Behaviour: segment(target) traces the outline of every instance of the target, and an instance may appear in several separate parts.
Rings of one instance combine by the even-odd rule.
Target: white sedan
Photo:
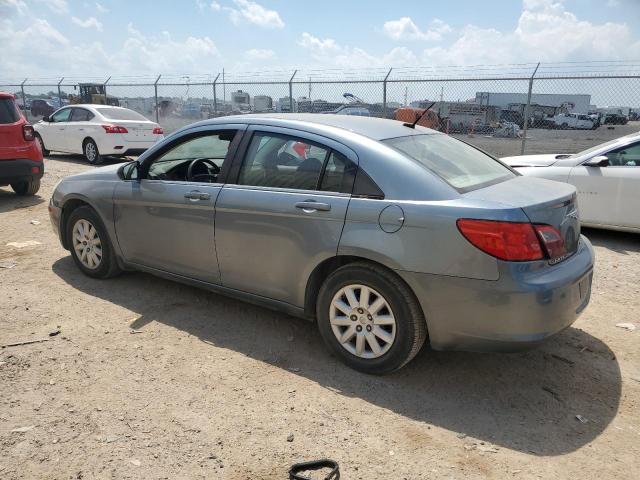
[[[500,159],[524,175],[545,178],[572,184],[576,187],[578,194],[578,204],[582,225],[593,227],[636,232],[640,232],[640,133],[634,133],[575,154],[562,154],[530,155],[507,157]]]
[[[79,154],[83,154],[91,164],[100,164],[103,156],[139,155],[164,137],[162,128],[156,123],[149,120],[136,112],[126,108],[103,105],[82,104],[63,107],[34,125],[35,133],[45,156],[51,151]]]

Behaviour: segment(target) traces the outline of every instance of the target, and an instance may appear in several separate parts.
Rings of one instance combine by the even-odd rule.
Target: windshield
[[[128,109],[102,108],[96,108],[96,110],[106,118],[113,120],[129,120],[144,121],[148,121],[148,119],[138,113]]]
[[[574,154],[568,157],[571,158],[576,158],[589,155],[602,149],[607,150],[607,147],[611,147],[615,146],[619,144],[622,145],[625,137],[621,137],[623,138],[618,138],[602,144],[600,144],[585,150]]]
[[[516,176],[514,172],[507,167],[491,157],[459,140],[443,134],[430,134],[428,135],[416,135],[383,140],[383,142],[420,163],[462,193],[500,182]]]

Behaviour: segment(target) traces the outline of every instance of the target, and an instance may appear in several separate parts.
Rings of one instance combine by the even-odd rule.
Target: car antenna
[[[429,110],[434,106],[436,102],[434,102],[426,108],[422,114],[418,115],[413,123],[404,123],[403,125],[410,128],[415,129],[416,124],[420,121]]]

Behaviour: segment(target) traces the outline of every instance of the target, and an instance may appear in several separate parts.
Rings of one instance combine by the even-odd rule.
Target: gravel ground
[[[140,273],[129,273],[105,282],[82,276],[51,230],[46,205],[57,179],[91,168],[77,158],[53,156],[45,161],[47,170],[39,196],[20,199],[4,187],[0,193],[0,345],[41,338],[49,341],[0,349],[0,479],[159,478],[285,479],[288,466],[297,461],[328,457],[339,461],[344,479],[558,479],[581,478],[623,479],[640,478],[640,437],[640,235],[586,230],[595,245],[597,260],[591,304],[575,325],[533,351],[507,355],[424,351],[399,373],[379,378],[359,374],[343,366],[325,350],[316,328],[298,319]],[[6,243],[32,241],[40,243],[19,249]],[[615,326],[624,321],[639,327],[633,332]]]

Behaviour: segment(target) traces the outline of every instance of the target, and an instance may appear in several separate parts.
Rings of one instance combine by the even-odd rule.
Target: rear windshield
[[[14,101],[12,98],[0,98],[0,124],[11,124],[17,122],[20,118]]]
[[[147,121],[147,118],[138,113],[128,109],[101,108],[96,108],[96,110],[106,118],[113,120],[128,120],[143,121]]]
[[[514,172],[493,158],[459,140],[443,134],[427,134],[401,137],[383,140],[383,142],[418,162],[440,177],[461,193],[491,185],[517,176]]]

